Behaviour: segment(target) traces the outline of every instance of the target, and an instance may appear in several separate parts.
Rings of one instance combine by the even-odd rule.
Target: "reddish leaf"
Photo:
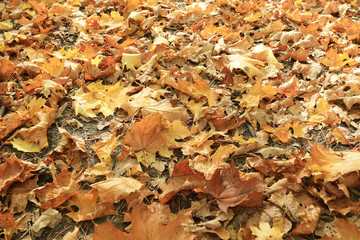
[[[258,206],[262,203],[263,199],[263,192],[266,185],[263,181],[255,178],[251,178],[247,180],[241,180],[237,169],[232,162],[229,168],[218,168],[213,175],[211,179],[206,181],[206,184],[210,192],[216,200],[218,204],[220,209],[226,213],[229,207],[240,206],[253,207]]]
[[[196,173],[190,168],[189,163],[189,159],[178,163],[174,165],[174,169],[172,175],[167,182],[166,185],[161,188],[163,192],[160,197],[160,203],[165,203],[171,199],[176,193],[182,190],[189,190],[198,188],[204,186],[204,175],[201,173]]]
[[[0,230],[1,228],[4,229],[11,228],[15,226],[16,224],[15,225],[15,220],[13,214],[7,213],[3,213],[5,214],[0,214]]]

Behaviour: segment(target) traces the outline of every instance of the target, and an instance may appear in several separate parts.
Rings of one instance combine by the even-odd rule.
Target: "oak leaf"
[[[161,122],[162,114],[154,114],[149,117],[147,117],[136,123],[132,126],[130,130],[125,137],[124,143],[129,146],[135,151],[144,150],[150,153],[154,153],[158,151],[165,143],[165,139],[161,136]]]
[[[229,207],[240,206],[253,207],[258,206],[262,203],[263,199],[263,192],[266,186],[264,182],[256,178],[252,178],[245,180],[240,180],[239,172],[233,163],[227,168],[218,168],[213,175],[211,179],[206,181],[206,185],[213,196],[216,200],[218,204],[220,209],[226,213]]]

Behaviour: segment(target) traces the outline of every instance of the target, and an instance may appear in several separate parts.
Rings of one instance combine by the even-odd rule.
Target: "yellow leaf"
[[[45,61],[44,65],[43,65],[42,69],[49,74],[54,77],[56,77],[58,76],[63,72],[64,68],[65,61],[58,59],[60,58],[54,57],[49,60],[51,61]]]
[[[20,151],[27,152],[40,152],[40,146],[38,144],[34,143],[30,143],[22,140],[18,138],[14,138],[11,142],[14,148],[15,148]]]
[[[255,138],[250,138],[247,140],[244,139],[242,135],[237,135],[239,136],[234,136],[233,139],[239,141],[240,144],[249,144],[257,142],[257,139]]]
[[[118,136],[117,138],[115,134],[111,134],[113,135],[108,140],[100,142],[96,142],[98,143],[92,145],[91,147],[97,155],[101,162],[104,163],[109,164],[107,165],[112,166],[112,161],[111,154],[114,149],[119,145],[120,145],[120,142],[118,140]]]
[[[93,59],[91,59],[91,64],[96,65],[97,68],[104,57],[102,55],[98,55]]]
[[[254,15],[253,11],[249,16],[244,18],[245,21],[250,22],[254,22],[258,20],[262,17],[262,14],[260,12],[256,12]]]
[[[278,226],[270,227],[270,224],[266,222],[261,221],[258,227],[254,226],[251,226],[250,228],[252,232],[252,234],[256,236],[255,240],[270,240],[268,239],[275,240],[281,240],[283,239],[284,231],[279,227]]]
[[[0,23],[0,30],[11,30],[13,28],[13,24],[10,19],[6,19],[8,20],[5,20],[1,22]]]

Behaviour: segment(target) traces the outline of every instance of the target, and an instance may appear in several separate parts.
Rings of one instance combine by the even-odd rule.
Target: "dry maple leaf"
[[[150,239],[155,240],[168,240],[172,239],[191,240],[195,238],[194,234],[185,231],[181,225],[191,221],[189,215],[182,212],[179,212],[174,220],[165,225],[163,223],[161,213],[159,213],[153,205],[148,206],[142,203],[139,203],[133,207],[132,211],[129,215],[132,225],[130,234],[117,230],[111,222],[107,222],[103,224],[95,225],[95,231],[91,238],[94,240],[103,240],[105,235],[108,240],[146,240]]]
[[[6,194],[8,188],[13,184],[17,182],[23,182],[34,175],[34,174],[29,171],[35,170],[36,166],[35,164],[27,163],[29,162],[22,161],[15,156],[11,158],[5,158],[5,162],[1,164],[0,165],[0,195]]]
[[[176,193],[182,190],[186,190],[198,188],[204,186],[204,175],[201,173],[196,173],[190,168],[188,159],[174,165],[174,169],[171,176],[168,180],[165,186],[161,187],[163,192],[160,197],[160,203],[165,203],[171,199]]]
[[[349,222],[348,222],[344,219],[337,218],[334,220],[335,224],[336,230],[341,237],[341,239],[352,240],[359,240],[360,238],[360,231],[358,227],[355,223]]]
[[[317,176],[317,180],[320,176],[319,173],[321,173],[323,179],[329,181],[333,181],[346,174],[353,172],[359,171],[360,167],[360,161],[357,160],[360,158],[360,152],[352,152],[348,151],[336,152],[330,149],[328,149],[324,146],[315,142],[310,152],[311,154],[310,169],[314,176]]]
[[[70,212],[66,214],[76,222],[95,219],[104,216],[116,214],[113,206],[113,202],[99,202],[98,191],[94,190],[89,193],[82,194],[78,192],[72,196],[68,200],[68,209]]]
[[[70,197],[74,195],[80,190],[80,186],[78,184],[75,180],[78,177],[76,173],[68,171],[70,170],[66,168],[61,170],[62,172],[52,177],[54,178],[53,182],[49,183],[42,187],[34,190],[38,201],[45,210],[51,207],[55,208],[67,201]]]
[[[161,122],[162,114],[154,114],[149,117],[147,117],[136,123],[132,126],[130,130],[125,137],[124,143],[130,146],[134,151],[143,150],[148,152],[153,153],[157,152],[165,143],[165,139],[161,136]]]
[[[93,149],[93,150],[97,155],[100,161],[109,165],[110,167],[112,164],[112,160],[111,155],[112,151],[121,143],[118,140],[118,138],[114,132],[109,139],[102,141],[98,142],[90,147]]]
[[[240,206],[253,207],[258,206],[262,203],[263,199],[263,192],[266,186],[264,182],[260,180],[255,178],[251,178],[247,180],[241,180],[237,169],[233,163],[227,168],[218,168],[213,175],[211,179],[206,181],[206,185],[213,196],[216,200],[218,204],[220,209],[226,213],[229,207]]]
[[[98,192],[99,198],[101,202],[114,202],[118,200],[123,199],[129,196],[130,194],[140,190],[143,186],[143,184],[136,180],[132,178],[124,177],[119,177],[115,178],[108,178],[108,179],[91,185],[92,188],[97,190]]]
[[[72,136],[66,129],[59,127],[58,130],[62,135],[61,139],[56,147],[47,157],[46,163],[51,163],[49,162],[54,161],[59,168],[63,168],[69,166],[73,167],[75,170],[79,171],[82,163],[81,161],[87,156],[87,151],[85,143],[83,139],[75,136]]]
[[[277,226],[270,227],[270,224],[266,222],[261,221],[258,227],[253,226],[251,227],[250,228],[253,234],[257,236],[256,237],[255,240],[270,240],[268,239],[275,240],[281,240],[283,239],[284,231],[281,227]]]

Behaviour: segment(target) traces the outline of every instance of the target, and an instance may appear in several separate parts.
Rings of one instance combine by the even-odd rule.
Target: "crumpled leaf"
[[[66,166],[72,166],[75,170],[79,171],[81,167],[82,161],[87,155],[87,151],[86,147],[85,142],[82,138],[71,135],[66,129],[59,127],[58,130],[62,136],[58,144],[54,150],[47,156],[47,161],[54,161],[56,165],[62,168]],[[64,166],[59,162],[61,161],[66,165]]]
[[[210,192],[216,200],[218,204],[220,209],[226,213],[229,207],[240,206],[253,207],[257,206],[261,204],[263,200],[263,192],[266,186],[264,182],[260,180],[255,178],[251,178],[246,180],[241,180],[237,169],[233,163],[227,168],[218,168],[213,175],[211,179],[206,181],[206,185]]]
[[[130,130],[125,137],[124,143],[129,146],[135,151],[144,150],[150,153],[154,153],[158,151],[165,143],[165,139],[161,136],[161,122],[162,114],[154,114],[149,117],[144,118],[140,121],[134,124],[133,125]]]
[[[52,208],[50,208],[41,214],[41,215],[32,226],[31,228],[32,234],[33,234],[38,237],[40,237],[45,227],[53,228],[59,224],[62,219],[62,216],[60,212]]]
[[[100,161],[105,163],[109,165],[110,166],[112,165],[112,161],[111,154],[114,149],[118,146],[120,145],[119,138],[120,137],[116,137],[116,133],[112,134],[110,138],[104,141],[97,142],[97,143],[91,146],[91,147],[94,151],[100,160]]]

